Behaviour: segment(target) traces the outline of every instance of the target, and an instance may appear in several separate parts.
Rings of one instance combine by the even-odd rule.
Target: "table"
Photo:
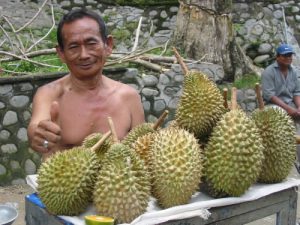
[[[210,208],[211,216],[206,220],[199,217],[195,217],[177,220],[175,220],[159,223],[161,225],[234,225],[240,225],[275,214],[276,214],[276,225],[295,225],[296,222],[298,186],[294,186],[265,196],[256,200],[244,202],[236,204]],[[26,196],[25,205],[26,214],[25,219],[27,225],[71,225],[73,224],[53,215],[51,215],[43,208],[30,199],[29,196]]]

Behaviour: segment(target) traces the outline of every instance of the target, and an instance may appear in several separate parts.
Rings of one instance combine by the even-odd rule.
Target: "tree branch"
[[[34,61],[35,60],[31,60],[27,58],[24,58],[20,56],[7,52],[3,51],[0,51],[0,54],[8,55],[12,57],[17,58],[21,60],[27,61],[37,65],[49,67],[56,68],[61,68],[61,66],[56,66],[42,63]]]
[[[134,52],[136,49],[138,45],[140,31],[143,17],[140,17],[139,23],[137,29],[135,39],[135,41],[132,49],[131,52]]]
[[[20,28],[18,30],[14,30],[13,29],[14,33],[18,33],[25,28],[31,24],[37,17],[40,13],[41,11],[44,7],[48,1],[49,0],[45,0],[41,6],[38,10],[38,12],[25,24]]]
[[[54,5],[50,4],[52,17],[52,25],[51,27],[45,35],[36,42],[30,47],[25,51],[28,52],[32,50],[32,48],[38,44],[48,36],[55,27],[55,23],[54,12],[53,6]],[[47,0],[46,1],[47,3]]]

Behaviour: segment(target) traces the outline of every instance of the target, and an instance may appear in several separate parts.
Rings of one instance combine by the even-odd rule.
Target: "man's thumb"
[[[57,124],[58,124],[59,112],[59,105],[57,101],[53,101],[55,102],[52,102],[50,110],[50,115],[51,121]]]

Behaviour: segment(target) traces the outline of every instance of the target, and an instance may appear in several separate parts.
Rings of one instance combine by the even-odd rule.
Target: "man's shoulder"
[[[65,76],[63,77],[45,84],[42,86],[38,88],[38,90],[37,94],[46,95],[52,95],[50,96],[58,95],[63,89],[65,84],[68,77],[69,76]]]
[[[114,80],[109,78],[107,78],[109,83],[111,84],[111,87],[115,87],[117,91],[120,95],[137,95],[138,93],[138,91],[133,87],[127,84],[123,83],[119,81]]]
[[[271,64],[265,68],[262,74],[263,75],[270,75],[274,74],[274,70],[277,66],[277,62],[276,64],[275,62]]]

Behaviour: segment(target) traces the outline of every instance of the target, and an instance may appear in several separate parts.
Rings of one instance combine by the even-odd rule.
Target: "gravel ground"
[[[25,196],[28,194],[33,193],[33,189],[30,186],[26,185],[16,185],[14,186],[0,187],[0,204],[7,203],[5,202],[10,202],[17,203],[18,205],[18,209],[19,215],[15,222],[14,221],[13,225],[25,225],[25,219],[24,221],[25,215]],[[246,225],[275,225],[275,219],[276,219],[275,215],[274,215],[255,221],[248,224]],[[300,179],[300,176],[294,168],[293,169],[289,177]],[[297,216],[298,220],[300,217],[300,201],[299,197],[300,195],[298,193],[298,199]]]
[[[8,202],[17,203],[18,205],[18,212],[19,214],[13,225],[25,225],[25,219],[24,221],[25,215],[25,196],[28,194],[33,193],[33,189],[30,186],[26,185],[16,185],[12,186],[0,187],[0,204],[6,203]]]

